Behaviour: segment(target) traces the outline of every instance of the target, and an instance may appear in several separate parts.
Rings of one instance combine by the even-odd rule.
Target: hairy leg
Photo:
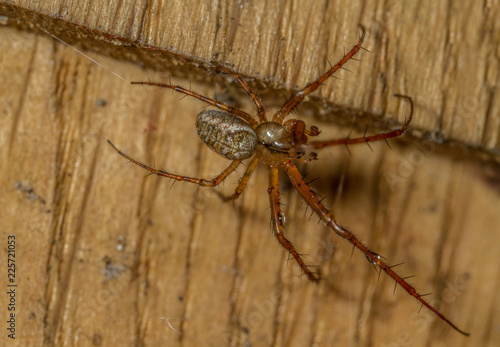
[[[221,183],[224,179],[238,167],[241,161],[237,160],[233,161],[223,172],[211,180],[209,180],[198,178],[178,175],[170,173],[160,169],[160,170],[152,168],[132,158],[126,154],[122,152],[108,140],[108,142],[112,148],[118,152],[122,156],[131,162],[147,170],[153,174],[160,176],[170,178],[179,181],[190,182],[202,186],[210,187],[214,187]]]
[[[470,335],[462,330],[461,330],[436,309],[430,305],[416,289],[408,283],[400,276],[392,270],[392,266],[387,265],[378,254],[372,251],[360,241],[357,238],[354,234],[345,228],[337,224],[333,215],[322,203],[314,192],[307,184],[296,167],[290,159],[280,164],[287,173],[292,183],[307,203],[316,213],[326,225],[338,235],[347,240],[363,253],[369,262],[376,266],[387,274],[408,293],[419,301],[422,305],[426,307],[441,319],[459,332],[465,335]]]
[[[318,281],[318,279],[309,269],[302,259],[300,255],[296,250],[291,242],[285,238],[283,222],[284,220],[283,215],[280,209],[279,187],[278,174],[278,167],[269,165],[270,177],[269,187],[268,191],[270,200],[272,225],[273,233],[281,244],[295,259],[304,272],[311,281]]]
[[[262,104],[260,99],[252,92],[247,84],[238,74],[231,70],[223,66],[219,65],[216,65],[226,72],[231,74],[235,79],[241,86],[250,97],[252,100],[257,109],[258,116],[260,121],[262,122],[266,122],[267,120],[265,114],[265,110]]]
[[[255,157],[247,168],[237,187],[232,195],[225,197],[220,194],[221,198],[225,201],[235,200],[236,199],[241,195],[245,188],[249,179],[253,172],[256,166],[260,160],[259,158]]]
[[[131,82],[131,84],[144,85],[156,86],[158,87],[171,89],[177,92],[185,94],[193,97],[220,109],[227,112],[240,117],[247,121],[252,127],[256,127],[258,124],[256,120],[254,120],[252,116],[245,112],[217,101],[194,92],[179,86],[161,83],[149,82]]]
[[[323,83],[335,72],[341,68],[348,61],[360,50],[365,36],[365,30],[362,26],[362,33],[358,42],[348,53],[344,55],[342,59],[325,73],[316,80],[312,82],[305,87],[301,90],[295,93],[285,104],[273,117],[273,121],[281,123],[287,115],[295,109],[303,100],[307,95],[313,92]]]
[[[408,127],[412,119],[413,113],[413,102],[411,98],[405,95],[395,94],[395,96],[405,98],[410,102],[410,108],[411,106],[410,114],[405,122],[401,128],[386,133],[382,133],[369,136],[364,136],[356,138],[347,138],[330,140],[322,141],[314,141],[307,143],[299,145],[297,149],[302,151],[309,150],[316,150],[327,147],[332,146],[344,144],[344,145],[348,145],[378,141],[384,140],[395,137],[400,136]]]

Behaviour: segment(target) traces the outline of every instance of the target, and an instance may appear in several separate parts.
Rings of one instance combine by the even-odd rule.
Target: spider
[[[310,270],[291,242],[284,235],[284,215],[281,211],[278,175],[279,169],[284,170],[292,183],[302,197],[324,223],[328,227],[341,237],[347,240],[364,254],[368,261],[386,273],[407,292],[455,330],[465,335],[470,335],[460,329],[426,301],[420,293],[391,268],[395,267],[387,265],[381,256],[368,248],[350,231],[338,223],[329,209],[325,207],[315,192],[304,179],[294,162],[307,163],[317,159],[317,154],[310,151],[341,144],[348,145],[384,140],[402,135],[411,122],[413,114],[413,102],[409,96],[398,94],[394,96],[406,99],[410,105],[410,113],[404,124],[398,129],[369,136],[307,142],[309,137],[316,137],[321,132],[314,125],[307,129],[304,121],[295,119],[284,120],[308,95],[313,92],[357,53],[361,48],[366,33],[363,27],[358,43],[345,54],[340,61],[317,79],[295,93],[269,121],[265,114],[265,110],[258,96],[252,92],[246,82],[235,72],[222,66],[218,66],[224,71],[231,74],[251,99],[257,110],[257,120],[248,113],[176,85],[150,82],[131,82],[132,84],[147,85],[168,88],[180,93],[191,96],[219,109],[215,110],[209,109],[198,114],[196,124],[198,134],[205,144],[220,155],[232,161],[230,165],[216,177],[210,180],[200,178],[183,176],[152,168],[134,159],[122,152],[108,140],[110,146],[126,159],[156,175],[179,181],[189,182],[206,187],[216,187],[236,169],[246,159],[253,157],[233,194],[223,200],[234,200],[242,194],[252,173],[260,161],[267,165],[269,172],[269,187],[267,191],[269,195],[273,235],[296,261],[310,281],[317,282],[320,278]]]

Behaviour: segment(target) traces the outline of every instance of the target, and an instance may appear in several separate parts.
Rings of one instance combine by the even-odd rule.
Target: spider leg
[[[362,33],[358,42],[348,53],[344,55],[342,59],[325,73],[316,80],[312,82],[305,87],[301,90],[295,93],[273,117],[274,122],[282,123],[283,119],[299,104],[300,104],[305,97],[306,96],[314,91],[326,80],[335,72],[341,68],[348,61],[360,50],[365,36],[365,30],[362,26]]]
[[[410,114],[405,122],[401,128],[386,133],[382,133],[369,136],[364,136],[356,138],[348,138],[338,139],[323,141],[313,141],[308,143],[302,144],[298,147],[301,150],[315,150],[331,146],[342,144],[349,145],[353,144],[366,143],[383,140],[394,137],[400,136],[408,127],[412,119],[413,113],[413,103],[412,99],[408,96],[397,94],[394,96],[405,98],[410,102]]]
[[[284,216],[280,209],[279,185],[278,176],[278,168],[273,165],[269,165],[270,177],[269,187],[268,191],[270,200],[272,224],[273,232],[275,236],[281,244],[295,259],[304,272],[311,281],[318,281],[318,279],[308,268],[297,251],[296,250],[291,242],[284,237]]]
[[[267,119],[265,115],[265,110],[262,104],[260,99],[252,92],[246,82],[235,72],[221,65],[216,64],[217,66],[226,72],[231,74],[234,78],[241,86],[250,97],[257,108],[258,116],[261,122],[267,122]]]
[[[179,181],[190,182],[199,185],[199,186],[214,187],[221,183],[222,181],[238,167],[241,161],[237,160],[233,161],[226,169],[217,176],[211,180],[208,180],[199,178],[183,176],[170,173],[165,171],[152,168],[132,158],[126,154],[122,152],[108,140],[108,142],[112,148],[118,152],[122,156],[131,162],[149,171],[153,174],[160,176],[170,178]]]
[[[436,309],[430,305],[416,289],[407,282],[402,277],[392,270],[392,267],[388,265],[383,261],[381,256],[371,250],[360,241],[357,238],[353,233],[338,224],[335,220],[333,215],[322,203],[317,196],[307,184],[296,167],[290,159],[288,159],[280,164],[282,168],[286,171],[292,183],[299,192],[302,197],[328,227],[341,237],[347,240],[357,248],[364,253],[368,261],[386,273],[411,295],[418,300],[421,304],[427,308],[457,331],[465,335],[470,335],[462,330],[461,330]]]
[[[255,128],[258,124],[256,120],[252,116],[245,112],[212,99],[199,94],[192,91],[179,86],[153,82],[131,82],[131,84],[155,86],[165,88],[171,89],[177,92],[185,94],[193,97],[211,105],[234,115],[242,118]]]
[[[257,157],[255,157],[247,168],[237,187],[232,195],[226,197],[222,196],[221,196],[224,201],[234,200],[238,198],[242,193],[246,186],[248,181],[260,159]]]

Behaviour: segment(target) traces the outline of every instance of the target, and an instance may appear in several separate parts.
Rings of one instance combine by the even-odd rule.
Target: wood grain
[[[352,2],[340,5],[337,1],[228,2],[149,1],[93,3],[62,1],[2,1],[0,7],[7,25],[0,28],[2,117],[0,139],[1,157],[0,232],[5,246],[9,235],[17,235],[17,340],[1,335],[2,345],[76,345],[299,346],[357,345],[362,346],[496,346],[500,342],[498,290],[500,286],[499,245],[499,76],[500,7],[496,2],[443,4],[426,1]],[[393,282],[374,271],[364,258],[310,217],[297,193],[284,183],[282,189],[288,236],[311,264],[318,265],[324,279],[318,286],[308,282],[270,234],[266,168],[259,166],[243,196],[234,204],[222,203],[214,191],[150,176],[124,161],[106,143],[107,138],[135,159],[181,174],[212,178],[228,164],[204,146],[195,134],[194,118],[205,106],[200,102],[161,90],[129,85],[128,81],[171,81],[252,111],[248,98],[210,64],[214,61],[234,68],[259,89],[269,113],[298,86],[302,86],[328,67],[325,57],[334,63],[359,37],[358,22],[367,28],[366,52],[339,74],[340,80],[331,80],[296,113],[323,130],[322,138],[347,136],[352,120],[362,132],[368,120],[371,132],[382,131],[388,118],[400,123],[408,113],[408,105],[391,96],[396,92],[411,95],[417,105],[411,131],[403,140],[368,147],[335,148],[320,152],[319,161],[302,168],[322,195],[340,221],[392,264],[404,262],[397,270],[416,277],[410,280],[420,291],[434,293],[427,298],[472,336],[463,337],[419,307],[400,287],[393,295]],[[45,34],[29,32],[27,19],[74,44],[80,43],[104,68]],[[220,190],[231,193],[244,170],[239,170]]]

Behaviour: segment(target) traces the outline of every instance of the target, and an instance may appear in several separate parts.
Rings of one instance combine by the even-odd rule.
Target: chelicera
[[[244,80],[236,73],[220,65],[221,69],[231,74],[252,100],[257,110],[257,119],[245,112],[176,85],[148,82],[131,82],[135,84],[155,86],[172,89],[180,93],[191,96],[219,109],[202,111],[197,117],[196,128],[199,136],[210,148],[225,158],[232,160],[231,164],[217,176],[210,180],[173,174],[161,169],[154,169],[132,158],[118,149],[108,140],[109,144],[123,157],[154,174],[179,181],[191,182],[200,186],[213,187],[218,185],[227,177],[246,159],[252,158],[234,193],[224,200],[234,200],[243,192],[258,162],[262,161],[269,168],[269,186],[267,190],[269,196],[273,233],[280,243],[293,257],[310,280],[316,282],[319,278],[308,267],[291,242],[284,235],[284,216],[280,207],[280,200],[278,174],[280,169],[285,171],[294,187],[324,223],[328,227],[341,237],[347,240],[364,254],[368,261],[386,273],[424,306],[460,333],[468,336],[435,308],[430,305],[416,289],[384,262],[382,257],[368,248],[350,231],[338,223],[329,209],[325,207],[314,191],[306,182],[294,162],[306,163],[316,159],[316,154],[312,151],[335,145],[349,145],[384,140],[399,136],[409,127],[413,113],[413,103],[410,97],[398,94],[394,95],[406,99],[410,105],[410,113],[404,124],[399,128],[391,131],[369,136],[328,140],[308,141],[321,133],[314,125],[308,129],[302,120],[293,119],[285,121],[286,117],[303,101],[306,96],[314,91],[334,73],[353,57],[361,48],[365,34],[364,28],[358,43],[335,65],[317,79],[295,93],[269,121],[259,97],[252,92]]]

